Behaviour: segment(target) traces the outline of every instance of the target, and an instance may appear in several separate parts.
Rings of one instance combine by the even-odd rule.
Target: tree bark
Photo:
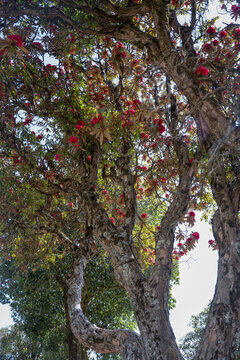
[[[174,334],[169,321],[169,312],[167,306],[165,305],[166,301],[159,292],[159,284],[154,284],[144,283],[139,285],[134,300],[132,298],[133,308],[140,332],[144,351],[144,360],[180,360],[183,359],[176,343]]]
[[[219,249],[218,275],[215,293],[211,306],[206,330],[196,359],[199,360],[221,359],[232,360],[240,359],[240,276],[240,265],[239,261],[240,251],[240,241],[238,228],[228,227],[227,233],[223,231],[222,223],[218,211],[215,215],[213,223],[213,230],[218,243],[223,242],[230,243],[230,246],[227,245]]]
[[[90,348],[95,351],[101,353],[121,353],[124,360],[145,360],[143,356],[142,346],[139,335],[129,330],[108,330],[100,328],[92,324],[83,314],[81,308],[81,296],[83,285],[84,285],[83,278],[84,271],[87,261],[85,257],[81,256],[82,257],[76,258],[73,275],[68,282],[68,312],[72,331],[76,339],[85,346]]]
[[[218,209],[213,218],[213,233],[219,249],[218,275],[215,293],[211,306],[205,333],[198,353],[195,359],[200,360],[220,359],[233,360],[240,359],[240,260],[240,233],[238,216],[239,210],[239,174],[233,181],[230,186],[224,167],[220,158],[216,158],[215,165],[211,170],[212,178],[211,185],[214,197],[218,205]]]
[[[69,360],[88,360],[89,358],[87,353],[86,350],[82,344],[77,341],[71,329],[70,319],[69,316],[68,312],[67,291],[67,287],[65,283],[66,282],[64,282],[58,278],[57,280],[58,280],[62,288],[64,296],[64,305],[66,317],[66,335],[68,348],[68,352]]]

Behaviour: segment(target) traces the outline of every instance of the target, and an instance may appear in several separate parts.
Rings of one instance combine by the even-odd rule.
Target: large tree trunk
[[[232,226],[227,226],[228,231],[223,231],[223,225],[220,219],[219,213],[216,213],[213,224],[214,234],[218,244],[223,243],[219,251],[218,276],[214,298],[211,305],[208,321],[205,333],[196,359],[200,360],[221,359],[232,360],[240,359],[240,271],[240,244],[239,231],[232,223]]]
[[[213,194],[218,206],[218,210],[213,217],[213,233],[219,249],[218,275],[214,298],[211,305],[208,321],[205,333],[196,360],[202,360],[219,359],[223,360],[240,359],[240,233],[238,216],[239,208],[239,174],[236,174],[229,187],[229,180],[226,174],[226,170],[220,158],[217,158],[212,167],[212,181],[211,183]]]
[[[64,305],[66,317],[66,336],[68,348],[68,352],[69,360],[88,360],[89,358],[86,350],[82,344],[76,339],[71,329],[70,319],[69,317],[68,308],[67,293],[67,289],[68,291],[66,284],[62,279],[58,278],[57,280],[58,280],[62,288],[64,297]]]
[[[158,284],[151,284],[150,287],[148,283],[139,285],[133,304],[135,315],[141,335],[141,339],[143,346],[145,360],[180,360],[182,357],[176,343],[174,334],[169,321],[169,312],[166,304],[168,300],[165,301],[159,292],[159,288]]]

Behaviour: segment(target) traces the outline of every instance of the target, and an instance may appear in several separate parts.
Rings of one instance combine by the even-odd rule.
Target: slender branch
[[[192,31],[196,24],[196,0],[191,0],[191,22],[190,27],[191,31]]]

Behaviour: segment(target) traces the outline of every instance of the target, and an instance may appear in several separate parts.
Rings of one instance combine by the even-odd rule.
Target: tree
[[[67,279],[69,317],[72,331],[80,343],[100,353],[121,353],[123,359],[182,359],[169,322],[168,305],[169,286],[173,264],[195,246],[200,234],[189,232],[195,216],[193,209],[211,208],[213,202],[209,187],[215,202],[216,210],[212,221],[214,238],[209,245],[219,250],[219,271],[215,295],[211,305],[206,329],[196,359],[239,358],[239,328],[240,293],[239,232],[239,105],[237,99],[239,92],[239,54],[239,26],[233,22],[222,29],[215,24],[216,19],[203,20],[209,2],[195,0],[187,1],[144,0],[140,1],[54,1],[20,1],[3,1],[0,9],[3,33],[2,47],[1,98],[2,116],[1,129],[3,209],[2,226],[2,247],[21,258],[25,267],[36,254],[43,262],[72,252],[74,263]],[[128,330],[105,330],[94,326],[83,314],[81,305],[84,271],[92,253],[98,250],[100,244],[112,261],[116,280],[127,290],[139,329],[139,334]],[[239,6],[231,1],[222,2],[222,9],[230,13],[236,22],[240,12]],[[43,63],[39,57],[48,53],[58,60],[55,65]],[[189,15],[189,24],[180,25],[180,14]],[[178,226],[181,222],[189,225],[188,233]]]

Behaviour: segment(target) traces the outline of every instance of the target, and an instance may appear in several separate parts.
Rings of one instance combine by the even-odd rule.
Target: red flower
[[[180,242],[176,245],[179,247],[182,247],[183,244]]]
[[[77,125],[75,127],[77,130],[81,130],[84,125],[85,125],[83,121],[79,121]]]
[[[203,51],[207,51],[205,52],[210,51],[212,50],[212,47],[210,43],[206,43],[205,45],[204,43],[203,50]]]
[[[214,240],[210,240],[208,241],[209,245],[213,245],[214,244]]]
[[[223,31],[220,32],[219,35],[222,39],[223,38],[227,36],[227,32],[223,30]]]
[[[140,100],[136,99],[133,100],[133,104],[135,107],[138,103],[139,105],[142,104]]]
[[[98,117],[92,117],[94,118],[90,121],[92,125],[95,125],[103,120],[102,116],[99,114]]]
[[[238,11],[239,9],[240,11],[240,6],[234,5],[232,5],[231,10],[234,12],[232,13],[237,13]]]
[[[21,37],[18,35],[9,35],[8,38],[11,39],[15,46],[19,47],[23,47],[23,43]]]
[[[192,211],[190,211],[189,214],[190,216],[195,217],[195,213]]]
[[[193,236],[197,239],[195,240],[199,240],[200,236],[198,232],[195,232],[191,235]]]
[[[110,220],[113,225],[115,223],[115,219],[112,217],[111,216]]]
[[[41,140],[43,137],[43,135],[39,134],[41,135],[36,136],[37,141],[38,140]]]
[[[144,219],[146,219],[148,217],[146,213],[142,213],[141,217]]]
[[[164,126],[160,124],[158,127],[158,131],[162,134],[165,130],[165,127]]]
[[[38,47],[43,48],[42,44],[39,42],[33,42],[33,46],[34,45]]]
[[[219,43],[220,42],[216,39],[212,41],[212,44],[215,46],[217,46]]]
[[[74,207],[72,206],[74,205],[72,201],[70,204],[69,202],[69,206],[72,207]]]
[[[78,138],[75,136],[73,136],[69,138],[69,143],[76,143],[77,145],[78,141]]]
[[[211,34],[211,35],[216,33],[216,31],[214,27],[212,26],[211,26],[207,29],[206,33],[207,31],[207,34]]]
[[[24,122],[23,121],[23,125],[27,125],[31,123],[32,121],[32,119],[30,118],[26,118]]]
[[[163,123],[163,119],[159,118],[155,118],[154,120],[154,124],[158,123],[158,125],[161,125]]]
[[[164,177],[160,177],[159,180],[162,182],[166,183],[167,181],[168,180]]]
[[[60,160],[60,154],[56,154],[58,155],[55,155],[55,160],[58,161]]]
[[[201,66],[197,68],[195,72],[196,73],[198,74],[196,75],[203,75],[207,76],[209,72],[209,69],[205,68],[207,67]]]

